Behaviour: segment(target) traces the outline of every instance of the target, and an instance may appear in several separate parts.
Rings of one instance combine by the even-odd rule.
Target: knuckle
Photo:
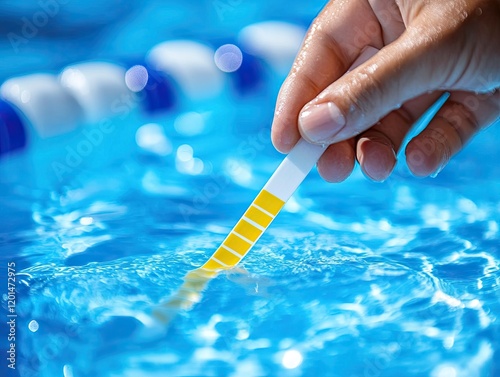
[[[461,129],[465,126],[472,126],[475,130],[479,130],[480,126],[474,114],[473,110],[475,106],[475,103],[472,103],[468,106],[460,102],[450,101],[449,106],[443,113],[443,116],[448,119],[452,126],[457,129]]]
[[[311,88],[314,93],[319,93],[325,88],[320,87],[316,80],[314,78],[307,74],[303,74],[302,78],[304,82],[307,87]]]
[[[382,80],[374,74],[367,74],[364,70],[350,78],[349,89],[345,94],[350,104],[349,111],[351,113],[356,113],[364,116],[373,112],[373,110],[378,108],[380,101],[384,99],[386,91],[384,89],[385,86]],[[374,121],[378,121],[378,119],[374,119]]]
[[[475,107],[475,103],[466,103],[450,101],[445,108],[442,109],[435,117],[442,119],[447,125],[451,126],[459,138],[462,145],[463,146],[470,137],[481,129],[481,125],[476,116],[474,111]]]

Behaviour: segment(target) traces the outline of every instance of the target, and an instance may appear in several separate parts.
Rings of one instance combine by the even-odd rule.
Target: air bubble
[[[28,326],[29,330],[33,332],[33,333],[37,331],[39,329],[39,325],[37,321],[35,320],[33,320],[29,322]]]
[[[295,350],[286,350],[284,354],[282,360],[282,364],[284,368],[289,369],[294,369],[301,365],[303,361],[303,357],[301,353],[299,351]]]
[[[241,50],[235,45],[231,44],[227,44],[218,48],[215,53],[214,60],[216,65],[221,71],[226,72],[234,72],[239,69],[241,65],[243,60],[243,56]]]

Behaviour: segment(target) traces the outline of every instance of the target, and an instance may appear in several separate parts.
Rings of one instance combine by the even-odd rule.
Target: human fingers
[[[441,109],[425,129],[409,143],[406,149],[406,157],[408,166],[414,175],[422,177],[437,175],[446,165],[452,157],[461,150],[476,133],[495,122],[499,118],[500,110],[500,90],[490,94],[478,94],[467,92],[454,92],[446,104]]]
[[[450,2],[446,0],[441,13],[436,12],[437,2],[425,3],[400,38],[389,44],[362,66],[341,77],[306,105],[301,112],[299,120],[299,129],[302,136],[311,143],[329,144],[348,139],[361,133],[370,127],[383,117],[410,99],[432,90],[468,87],[484,90],[487,86],[473,82],[468,63],[475,62],[486,71],[492,71],[487,64],[480,64],[474,54],[476,44],[472,43],[466,32],[469,24],[478,23],[479,13],[473,13],[470,17],[472,21],[460,24],[461,13],[455,15],[458,10],[450,6]],[[447,20],[445,12],[459,20]],[[481,60],[489,61],[488,55]]]
[[[382,119],[375,125],[355,138],[330,145],[319,161],[318,168],[320,175],[328,182],[339,182],[347,178],[351,173],[357,159],[364,174],[374,181],[384,181],[391,173],[396,163],[396,157],[402,144],[413,124],[426,110],[432,104],[441,96],[442,92],[435,92],[421,96],[406,103],[399,109],[395,110]]]
[[[354,169],[356,159],[355,150],[355,139],[350,139],[329,146],[323,154],[317,164],[317,168],[320,175],[326,182],[337,183],[346,180]]]
[[[377,26],[376,18],[368,3],[361,1],[342,2],[331,1],[314,21],[307,34],[300,51],[287,78],[281,88],[277,101],[272,128],[272,140],[275,147],[280,151],[286,153],[294,146],[300,137],[297,121],[299,113],[303,106],[315,97],[330,84],[344,74],[361,50],[365,47],[356,43],[352,31],[353,26],[371,23]],[[381,48],[382,38],[380,33],[375,33],[363,43]]]
[[[388,178],[395,166],[397,161],[397,156],[402,144],[415,121],[443,94],[439,91],[423,95],[406,103],[400,108],[393,111],[383,118],[374,126],[359,135],[356,146],[356,156],[363,172],[366,176],[375,181],[381,182]]]

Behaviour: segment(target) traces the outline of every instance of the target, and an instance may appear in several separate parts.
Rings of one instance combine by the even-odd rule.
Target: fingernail
[[[431,174],[430,175],[431,178],[436,178],[442,171],[446,166],[448,163],[450,159],[449,155],[445,153],[441,153],[440,155],[440,159],[439,164],[435,171]]]
[[[439,174],[444,168],[446,165],[446,163],[444,162],[442,162],[439,167],[435,170],[436,171],[429,176],[432,178],[436,178]]]
[[[310,141],[317,142],[327,141],[341,130],[345,124],[345,118],[337,106],[332,102],[329,102],[311,106],[303,110],[299,118],[299,125],[303,136]]]
[[[381,182],[385,181],[395,167],[396,159],[396,154],[391,146],[373,140],[362,138],[358,143],[358,149],[359,151],[358,158],[366,176],[376,182]]]

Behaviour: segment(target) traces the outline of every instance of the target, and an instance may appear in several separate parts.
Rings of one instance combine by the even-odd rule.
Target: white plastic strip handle
[[[289,199],[317,162],[326,149],[327,145],[319,145],[311,144],[301,138],[280,165],[263,188],[285,202]],[[348,72],[354,69],[368,60],[376,54],[379,50],[371,46],[367,46],[351,66]]]
[[[293,194],[317,162],[328,146],[311,144],[301,138],[279,166],[265,185],[263,189],[273,194],[285,203]]]

